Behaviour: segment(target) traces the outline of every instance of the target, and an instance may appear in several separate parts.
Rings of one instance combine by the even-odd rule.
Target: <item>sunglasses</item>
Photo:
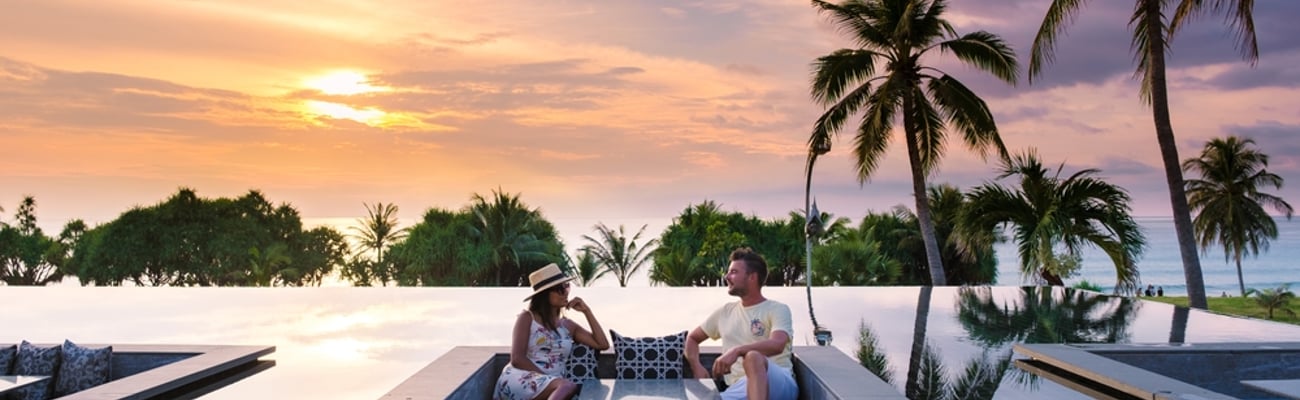
[[[571,285],[569,282],[565,282],[552,288],[553,291],[558,292],[566,292],[570,290]]]

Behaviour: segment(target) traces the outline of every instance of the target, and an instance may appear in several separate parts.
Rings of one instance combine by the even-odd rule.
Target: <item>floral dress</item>
[[[495,400],[531,400],[546,388],[552,380],[562,377],[565,371],[565,361],[573,346],[572,334],[561,323],[555,331],[549,330],[535,320],[531,324],[531,328],[526,357],[546,374],[518,369],[507,363],[498,380],[494,396]]]

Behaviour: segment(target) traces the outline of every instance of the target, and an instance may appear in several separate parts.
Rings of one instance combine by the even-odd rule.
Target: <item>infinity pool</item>
[[[67,339],[83,343],[276,345],[275,366],[203,397],[213,399],[286,398],[343,399],[376,399],[436,358],[457,345],[508,345],[511,326],[529,291],[523,288],[168,288],[0,287],[0,343],[32,342],[55,343]],[[833,345],[850,356],[857,354],[859,325],[864,323],[875,333],[893,383],[901,393],[908,387],[910,369],[913,383],[936,374],[939,382],[956,382],[975,363],[994,376],[989,392],[997,399],[1087,397],[1008,365],[1014,343],[1089,342],[1124,343],[1169,343],[1171,338],[1189,343],[1290,341],[1300,337],[1300,327],[1192,311],[1184,324],[1175,324],[1175,308],[1164,304],[1103,296],[1061,288],[1045,289],[1010,287],[942,288],[894,287],[815,287],[813,301],[817,321],[834,333]],[[586,298],[604,327],[629,336],[663,335],[695,327],[717,306],[731,299],[722,288],[601,288],[575,288],[572,295]],[[766,288],[767,296],[792,306],[796,344],[815,345],[804,288]],[[913,343],[927,343],[933,362],[912,365]]]

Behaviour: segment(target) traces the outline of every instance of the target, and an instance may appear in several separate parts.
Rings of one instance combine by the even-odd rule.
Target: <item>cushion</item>
[[[615,365],[617,379],[679,379],[683,378],[684,348],[687,332],[683,331],[676,334],[660,337],[625,337],[611,330],[616,357]]]
[[[566,362],[566,369],[565,378],[575,382],[580,382],[586,380],[598,379],[596,372],[598,352],[594,349],[583,344],[575,342],[570,354]]]
[[[62,360],[59,367],[59,371],[56,375],[54,390],[56,396],[63,396],[106,383],[110,379],[112,347],[90,348],[77,345],[66,339],[62,346]]]
[[[17,375],[24,375],[55,376],[60,362],[61,350],[60,346],[38,347],[24,340],[18,347],[16,362],[13,371]],[[21,388],[10,392],[10,400],[44,400],[53,396],[53,378]]]
[[[6,347],[0,348],[0,375],[12,375],[12,370],[17,351],[17,345],[11,345]]]

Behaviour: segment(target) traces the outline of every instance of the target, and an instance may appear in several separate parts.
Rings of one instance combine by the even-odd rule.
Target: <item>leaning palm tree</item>
[[[1146,239],[1129,213],[1130,197],[1123,189],[1095,177],[1096,169],[1081,170],[1064,179],[1060,179],[1061,167],[1051,176],[1032,150],[1005,161],[1000,179],[1015,175],[1020,177],[1019,187],[1010,188],[994,183],[986,183],[971,190],[967,207],[963,211],[963,228],[984,232],[1009,226],[1014,228],[1013,239],[1017,245],[1022,273],[1026,276],[1037,276],[1051,285],[1063,285],[1063,278],[1075,273],[1081,265],[1081,251],[1085,245],[1093,245],[1104,251],[1114,264],[1116,276],[1115,293],[1127,294],[1137,290],[1138,276],[1136,261],[1143,251]]]
[[[1181,164],[1184,172],[1201,176],[1185,181],[1189,205],[1196,215],[1193,221],[1198,241],[1203,251],[1216,244],[1225,248],[1225,262],[1230,255],[1235,262],[1242,297],[1246,296],[1241,260],[1243,255],[1258,255],[1261,249],[1268,250],[1269,240],[1279,237],[1276,222],[1265,210],[1265,205],[1283,213],[1290,220],[1294,208],[1281,198],[1261,191],[1264,186],[1282,187],[1284,178],[1266,170],[1269,156],[1253,148],[1254,140],[1230,136],[1224,139],[1215,138],[1207,143],[1199,157],[1187,159]]]
[[[602,223],[593,227],[600,235],[600,240],[584,234],[582,238],[588,242],[584,249],[589,250],[597,262],[605,268],[605,273],[613,273],[618,280],[621,287],[626,287],[628,279],[648,262],[652,253],[652,248],[658,243],[658,239],[652,239],[642,244],[638,244],[647,226],[643,225],[636,234],[628,238],[621,224],[616,232]]]
[[[936,169],[944,152],[948,128],[960,133],[966,145],[985,157],[992,151],[1003,157],[1006,152],[987,104],[957,79],[924,63],[924,55],[948,52],[969,66],[985,71],[1010,84],[1015,84],[1018,68],[1014,51],[998,36],[982,31],[959,35],[943,16],[947,6],[945,0],[846,0],[838,4],[813,0],[812,5],[830,16],[833,22],[857,43],[857,47],[837,50],[816,60],[813,66],[812,97],[828,109],[815,122],[809,142],[810,148],[829,148],[831,136],[841,130],[853,115],[863,113],[855,139],[854,155],[859,182],[865,183],[875,172],[891,139],[896,118],[900,118],[910,169],[916,209],[924,241],[931,285],[944,285],[946,281],[926,190],[926,177]]]
[[[1166,77],[1165,55],[1174,34],[1184,23],[1207,9],[1228,14],[1229,23],[1237,32],[1243,57],[1253,64],[1258,58],[1253,19],[1253,0],[1180,0],[1172,19],[1167,26],[1163,7],[1171,0],[1135,0],[1134,12],[1130,18],[1130,25],[1133,31],[1132,46],[1138,63],[1136,75],[1141,77],[1140,97],[1143,102],[1151,105],[1157,140],[1169,190],[1173,217],[1183,263],[1190,308],[1207,309],[1207,304],[1202,273],[1181,169],[1170,115]],[[1052,0],[1032,46],[1029,73],[1030,83],[1041,72],[1046,63],[1054,60],[1054,46],[1058,36],[1086,2],[1081,0]]]

